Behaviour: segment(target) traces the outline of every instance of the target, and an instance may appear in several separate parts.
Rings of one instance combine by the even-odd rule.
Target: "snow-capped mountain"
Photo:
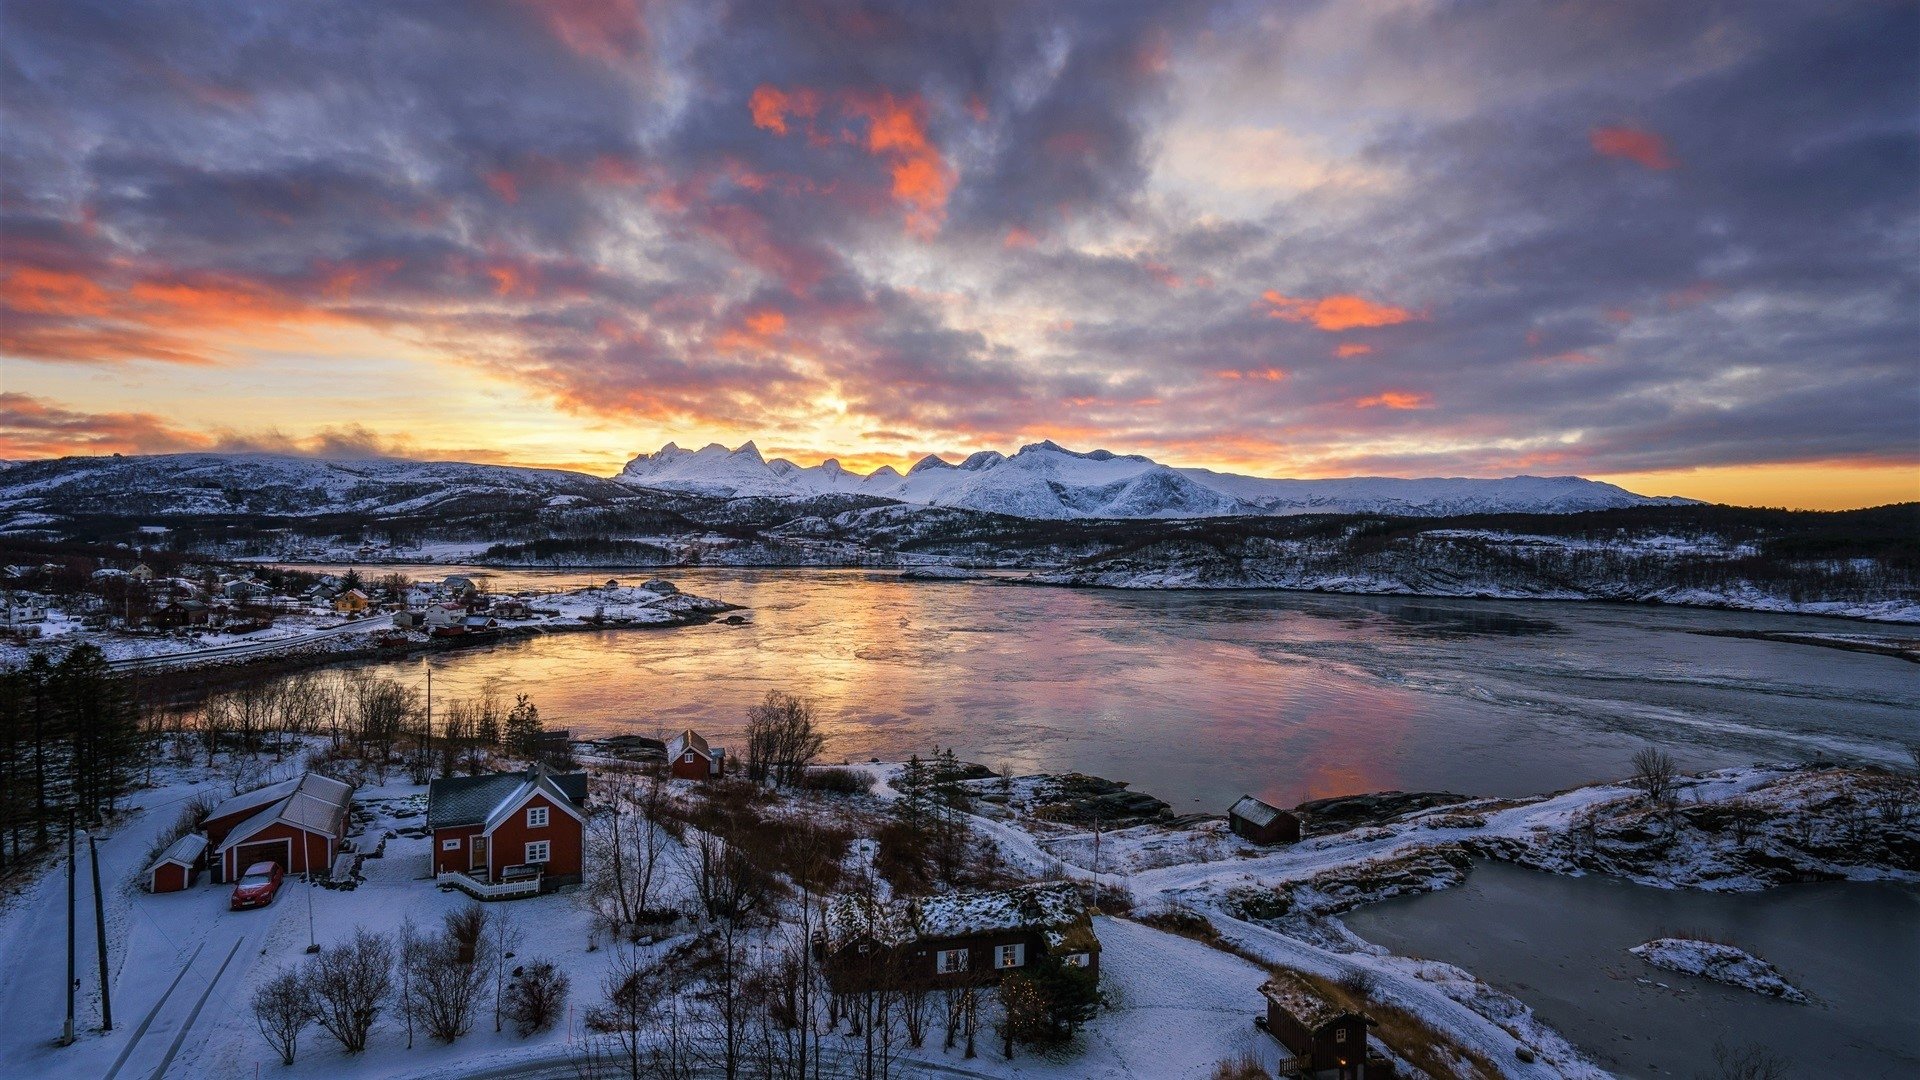
[[[1185,518],[1312,513],[1387,513],[1424,516],[1503,512],[1566,513],[1644,505],[1685,503],[1691,500],[1640,496],[1613,485],[1576,477],[1443,478],[1407,479],[1377,477],[1318,480],[1270,479],[1167,466],[1140,455],[1117,455],[1101,449],[1081,454],[1044,440],[1007,457],[987,450],[956,464],[929,455],[903,475],[888,466],[862,477],[831,461],[805,468],[784,459],[765,460],[752,442],[732,451],[716,443],[691,452],[670,443],[659,452],[635,457],[615,479],[631,486],[723,497],[811,497],[826,494],[861,494],[909,503],[961,508],[1032,518]]]
[[[384,458],[327,460],[292,455],[191,453],[144,456],[75,457],[22,463],[6,470],[0,482],[0,522],[13,522],[36,513],[122,515],[263,515],[310,516],[323,514],[406,515],[462,506],[509,503],[533,506],[612,501],[630,497],[632,489],[601,478],[570,471]]]

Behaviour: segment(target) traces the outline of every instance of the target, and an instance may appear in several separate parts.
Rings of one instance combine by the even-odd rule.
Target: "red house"
[[[1301,822],[1298,816],[1291,812],[1277,808],[1247,794],[1236,802],[1229,810],[1229,826],[1233,833],[1252,842],[1264,845],[1285,842],[1297,842],[1302,836]]]
[[[203,855],[207,847],[207,839],[199,834],[189,833],[180,837],[167,847],[147,870],[146,885],[149,892],[159,893],[185,890],[193,884]]]
[[[435,878],[483,899],[499,899],[543,892],[582,880],[586,778],[584,773],[553,775],[542,765],[528,771],[436,780],[430,785],[427,824],[433,838],[433,867]]]
[[[704,780],[720,777],[724,774],[725,750],[710,746],[704,738],[690,728],[667,742],[666,753],[671,775],[677,779]]]
[[[257,861],[277,862],[287,874],[328,873],[343,843],[349,823],[353,786],[313,772],[302,776],[242,794],[212,810],[201,829],[215,852],[211,864],[217,882],[234,881],[246,867]]]

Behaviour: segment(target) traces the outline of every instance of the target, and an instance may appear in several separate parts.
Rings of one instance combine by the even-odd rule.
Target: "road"
[[[267,639],[151,656],[127,658],[108,662],[116,670],[138,670],[169,666],[177,664],[241,658],[284,651],[315,642],[355,633],[371,633],[392,627],[392,615],[377,615],[302,635]]]

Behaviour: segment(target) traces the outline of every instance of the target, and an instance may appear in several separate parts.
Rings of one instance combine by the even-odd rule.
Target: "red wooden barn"
[[[725,750],[710,746],[704,738],[690,728],[668,741],[666,754],[672,776],[679,779],[704,780],[720,777],[724,773]]]
[[[1230,807],[1229,825],[1232,832],[1250,841],[1261,844],[1271,844],[1283,842],[1296,842],[1302,837],[1300,818],[1292,812],[1280,809],[1247,794]]]
[[[350,818],[353,786],[313,772],[303,776],[246,793],[215,808],[203,824],[203,830],[215,853],[212,865],[218,882],[235,881],[248,866],[259,861],[277,862],[287,874],[328,873],[344,841]]]
[[[205,836],[189,833],[180,837],[165,849],[148,869],[145,883],[148,890],[155,893],[179,891],[189,888],[196,878],[201,858],[208,847]]]
[[[582,880],[586,778],[585,773],[553,774],[541,765],[527,771],[435,780],[429,788],[428,827],[432,835],[434,876],[457,875],[453,883],[465,887],[459,878],[480,887],[488,897],[545,891]],[[530,883],[528,888],[494,893],[484,889],[509,882]]]

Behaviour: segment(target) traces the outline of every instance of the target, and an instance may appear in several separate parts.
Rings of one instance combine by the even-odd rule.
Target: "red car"
[[[279,864],[271,861],[261,861],[250,865],[236,883],[231,893],[231,910],[268,906],[272,902],[283,880],[283,871]]]

